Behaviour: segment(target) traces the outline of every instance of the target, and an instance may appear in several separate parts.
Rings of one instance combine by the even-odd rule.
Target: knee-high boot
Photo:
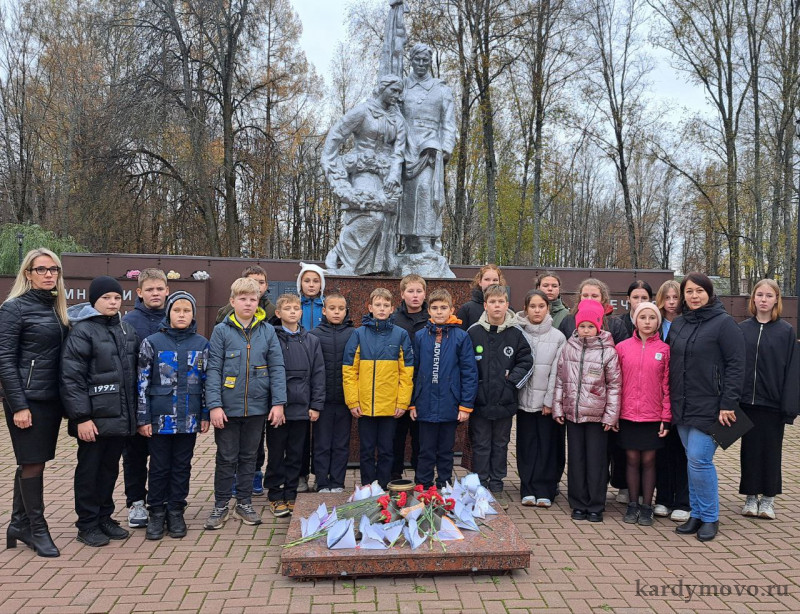
[[[35,477],[27,478],[20,478],[21,493],[26,513],[30,522],[31,538],[31,546],[40,557],[59,557],[60,553],[50,535],[48,526],[44,516],[43,485],[43,474]]]
[[[13,503],[11,519],[7,527],[7,548],[15,548],[18,540],[31,547],[31,534],[30,523],[26,513],[21,493],[20,478],[21,480],[21,468],[17,468],[14,478]]]

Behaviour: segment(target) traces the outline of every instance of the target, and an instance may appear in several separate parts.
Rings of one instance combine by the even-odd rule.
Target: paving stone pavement
[[[800,429],[787,428],[784,453],[784,494],[777,499],[775,522],[740,517],[738,446],[717,453],[721,498],[721,535],[708,544],[674,534],[675,523],[661,518],[650,528],[622,524],[623,507],[610,497],[604,524],[571,522],[565,498],[559,496],[550,510],[521,507],[512,443],[507,488],[515,501],[508,511],[534,551],[530,569],[499,576],[483,575],[295,581],[280,575],[279,558],[289,520],[271,518],[264,497],[254,498],[255,507],[264,514],[264,523],[256,528],[232,519],[219,532],[201,529],[213,499],[214,444],[212,434],[198,438],[187,518],[190,533],[182,540],[145,541],[144,530],[136,530],[128,540],[94,550],[75,541],[72,483],[76,451],[75,441],[62,430],[56,459],[46,467],[47,518],[62,555],[56,559],[38,558],[24,544],[13,550],[0,550],[0,612],[101,613],[195,611],[199,612],[308,613],[383,612],[415,613],[630,612],[800,612],[800,525],[797,518],[798,502]],[[0,427],[0,528],[9,521],[14,460],[7,430]],[[120,476],[116,502],[125,504]],[[348,471],[348,485],[354,485],[355,471]],[[126,522],[125,510],[119,509],[115,517]]]

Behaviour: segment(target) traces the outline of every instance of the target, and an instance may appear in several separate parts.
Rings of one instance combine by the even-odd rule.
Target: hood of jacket
[[[153,309],[146,306],[142,300],[142,299],[137,296],[135,300],[134,310],[142,313],[147,318],[150,320],[157,320],[159,321],[166,316],[166,311],[164,308],[160,309]]]
[[[520,311],[516,313],[515,324],[521,328],[525,332],[532,336],[536,336],[545,334],[553,328],[553,317],[548,313],[540,324],[533,324],[526,316],[524,311]]]
[[[158,330],[174,339],[182,339],[194,335],[197,331],[197,324],[195,319],[193,319],[188,327],[184,329],[177,329],[171,326],[169,320],[165,317],[161,322]]]
[[[506,312],[504,322],[497,326],[497,332],[501,332],[506,329],[516,324],[516,315],[510,310]],[[488,331],[493,326],[489,323],[488,314],[484,311],[476,324]]]
[[[445,331],[454,327],[461,328],[462,321],[454,315],[451,315],[448,319],[444,324],[437,324],[431,319],[428,320],[426,327],[429,328],[432,333],[436,333],[440,330]]]
[[[684,303],[682,315],[687,322],[694,324],[704,322],[720,315],[727,314],[722,303],[718,297],[714,297],[709,303],[695,310],[690,309]]]
[[[74,326],[78,322],[90,319],[98,316],[103,317],[90,303],[86,302],[84,303],[77,304],[68,308],[67,312],[70,324]]]
[[[253,320],[250,325],[250,329],[254,327],[258,324],[266,320],[266,312],[260,307],[258,307],[254,314]],[[227,325],[244,331],[244,327],[235,319],[235,312],[232,312],[224,321]]]
[[[370,312],[362,317],[362,326],[366,326],[378,331],[385,331],[394,327],[394,316],[390,315],[386,320],[376,320]]]

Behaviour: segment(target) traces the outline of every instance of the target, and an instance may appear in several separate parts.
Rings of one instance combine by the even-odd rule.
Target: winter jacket
[[[268,414],[272,406],[286,404],[286,377],[282,352],[274,327],[265,322],[266,313],[259,307],[250,326],[245,330],[232,314],[221,323],[216,325],[211,336],[205,390],[207,406],[211,409],[222,407],[227,417],[243,417]]]
[[[428,306],[427,302],[423,302],[420,312],[414,313],[408,313],[405,301],[401,301],[400,305],[396,309],[393,314],[395,326],[399,326],[407,332],[413,343],[413,341],[417,332],[425,328],[429,320]]]
[[[3,391],[4,406],[13,412],[29,408],[29,401],[52,401],[59,398],[59,378],[62,347],[67,336],[68,328],[60,322],[55,310],[55,298],[49,290],[30,290],[19,297],[5,301],[0,308],[0,387]]]
[[[611,334],[607,331],[601,331],[597,337],[581,338],[575,334],[568,339],[559,356],[553,405],[553,418],[563,417],[567,420],[576,423],[601,422],[612,427],[618,423],[620,408],[620,395],[622,380],[618,357]]]
[[[552,408],[555,383],[557,360],[563,346],[566,342],[564,335],[554,327],[552,316],[547,314],[541,324],[532,324],[525,316],[525,312],[517,312],[516,317],[516,323],[521,329],[531,347],[534,365],[532,375],[526,384],[519,392],[519,409],[528,412],[540,412],[544,406]]]
[[[301,299],[302,315],[300,323],[302,327],[309,331],[317,327],[322,322],[322,310],[324,306],[324,300],[322,296],[311,298],[301,295]]]
[[[362,326],[354,331],[345,348],[342,371],[345,402],[350,409],[360,407],[362,415],[374,417],[393,416],[396,408],[407,409],[411,400],[413,384],[414,359],[411,341],[405,330],[393,324],[393,317],[386,320],[375,320],[371,314],[363,317]]]
[[[560,324],[569,314],[569,309],[564,304],[560,297],[549,302],[549,306],[550,314],[553,320],[552,327],[558,329]]]
[[[72,327],[64,345],[61,362],[60,388],[63,405],[69,419],[68,432],[77,437],[77,425],[92,420],[101,436],[132,436],[136,430],[137,395],[136,391],[138,335],[130,324],[121,320],[118,314],[110,317],[102,315],[87,302],[69,308],[68,313]]]
[[[670,426],[672,417],[669,390],[669,370],[670,348],[657,334],[649,337],[644,344],[636,331],[634,336],[622,342],[616,346],[622,373],[621,419],[636,422],[663,422]]]
[[[457,313],[457,318],[462,321],[461,328],[467,330],[475,323],[476,323],[484,311],[484,294],[480,287],[474,287],[471,291],[471,296],[470,300],[460,307]]]
[[[780,411],[786,423],[791,424],[800,410],[800,353],[793,328],[786,322],[780,319],[766,323],[761,323],[754,317],[739,324],[744,336],[746,355],[745,371],[741,403]]]
[[[693,311],[687,310],[673,321],[668,337],[670,349],[670,397],[674,424],[691,426],[705,432],[718,420],[720,410],[735,410],[740,400],[745,372],[745,344],[741,329],[727,313],[718,298],[714,298],[710,303]]]
[[[309,420],[309,409],[320,411],[324,410],[326,377],[324,361],[321,345],[318,338],[301,327],[293,334],[280,325],[275,328],[283,355],[286,374],[286,389],[287,399],[284,410],[285,420]]]
[[[141,343],[145,339],[151,335],[157,333],[161,328],[163,321],[166,316],[166,309],[151,309],[145,306],[142,300],[137,297],[135,304],[134,309],[123,316],[123,321],[133,326]]]
[[[616,345],[618,345],[623,341],[630,338],[634,335],[635,327],[632,318],[632,313],[628,312],[614,318],[616,320],[620,323],[622,329],[624,329],[626,335],[623,339],[615,340]]]
[[[276,307],[271,302],[265,293],[259,300],[259,306],[264,310],[266,317],[266,321],[269,323],[279,323],[274,320]],[[216,318],[216,324],[220,323],[230,316],[235,311],[229,301],[227,304],[219,308]]]
[[[460,328],[461,321],[452,316],[445,325],[438,325],[429,320],[425,328],[417,332],[413,340],[414,356],[414,386],[412,405],[416,410],[416,419],[420,422],[453,422],[457,420],[459,411],[472,412],[478,384],[478,372],[472,343],[468,334]]]
[[[164,319],[160,331],[148,337],[141,343],[138,359],[138,399],[137,426],[152,425],[154,434],[183,434],[200,432],[201,420],[209,421],[209,411],[205,401],[204,386],[209,353],[209,342],[196,332],[197,328],[195,320],[187,329],[172,329]]]
[[[630,337],[623,323],[617,318],[606,315],[603,321],[603,326],[604,330],[609,331],[615,344],[619,343]],[[558,328],[565,336],[567,340],[571,337],[576,330],[574,314],[568,314],[562,321]]]
[[[345,400],[342,379],[342,368],[344,352],[347,343],[354,331],[352,320],[346,318],[341,324],[335,325],[331,324],[323,317],[323,322],[309,333],[319,339],[322,351],[326,373],[325,392],[327,404],[345,405]]]
[[[479,373],[479,382],[475,405],[475,414],[490,420],[502,419],[514,416],[518,408],[518,390],[525,386],[533,371],[533,360],[530,346],[521,329],[514,324],[516,317],[510,310],[500,326],[490,325],[486,313],[482,314],[477,322],[470,327],[468,331],[473,345]]]

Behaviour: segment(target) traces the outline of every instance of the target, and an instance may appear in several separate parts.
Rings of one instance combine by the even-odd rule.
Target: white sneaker
[[[670,516],[670,520],[677,522],[687,522],[691,516],[691,512],[684,510],[677,509],[672,512]]]
[[[552,504],[551,500],[546,498],[540,498],[536,500],[536,506],[539,507],[549,508]]]
[[[526,496],[522,498],[521,503],[524,506],[535,506],[536,504],[536,498],[533,496]]]
[[[335,487],[337,488],[332,488],[330,492],[333,493],[340,493],[344,492],[344,489],[340,487]]]
[[[616,497],[616,502],[626,504],[629,502],[629,493],[628,489],[620,489]]]
[[[130,528],[146,528],[148,524],[149,514],[144,501],[140,500],[133,503],[129,509],[128,516],[128,524]]]
[[[307,477],[301,476],[298,481],[298,485],[296,491],[296,492],[301,493],[308,492],[309,490],[308,482]]]
[[[758,517],[773,520],[777,517],[776,516],[774,510],[774,497],[762,497],[758,505]]]
[[[657,504],[654,508],[654,516],[659,517],[668,517],[672,511],[665,506],[661,504]]]
[[[757,517],[759,514],[759,508],[758,499],[756,495],[748,495],[745,502],[741,512],[743,516],[752,517]]]
[[[320,489],[316,492],[323,493],[331,493],[331,489],[327,488],[323,488],[321,489]]]

